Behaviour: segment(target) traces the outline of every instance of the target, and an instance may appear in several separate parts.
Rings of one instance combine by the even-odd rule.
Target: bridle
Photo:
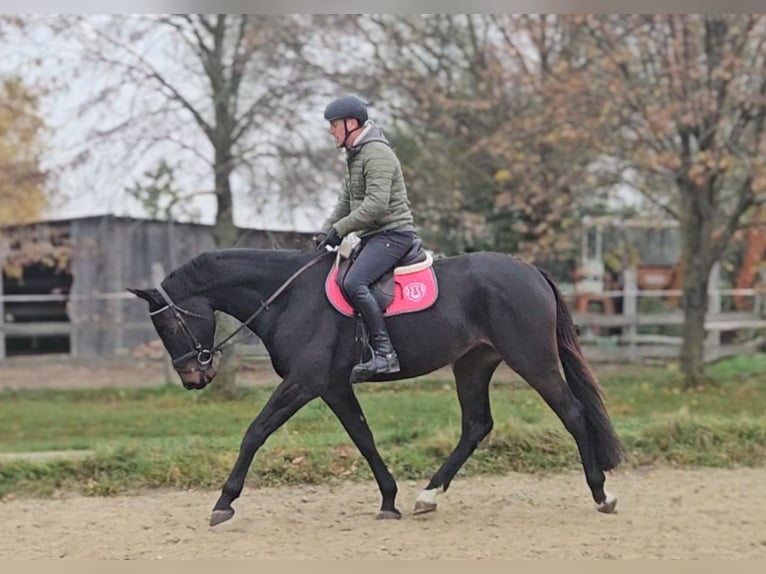
[[[202,344],[197,338],[188,326],[182,315],[184,315],[210,321],[215,319],[197,314],[183,308],[174,303],[162,286],[158,286],[157,290],[166,302],[166,305],[154,311],[150,312],[150,316],[158,315],[167,310],[172,312],[176,320],[188,342],[191,350],[177,358],[171,358],[172,364],[175,370],[179,373],[188,373],[198,371],[205,371],[211,366],[216,349],[215,347],[211,349],[205,349]],[[182,367],[190,357],[196,354],[198,368],[191,367],[187,368]]]
[[[211,367],[214,356],[235,343],[227,343],[246,327],[280,295],[284,292],[291,283],[306,270],[316,264],[332,251],[325,251],[302,266],[280,285],[271,296],[261,302],[260,306],[233,332],[216,345],[209,349],[205,348],[190,329],[183,317],[183,315],[213,322],[214,318],[204,316],[185,309],[174,303],[161,284],[157,289],[166,305],[149,313],[150,316],[157,315],[170,309],[185,336],[190,347],[189,351],[178,357],[171,358],[172,364],[177,373],[205,372]],[[185,363],[196,354],[197,366],[184,367]]]

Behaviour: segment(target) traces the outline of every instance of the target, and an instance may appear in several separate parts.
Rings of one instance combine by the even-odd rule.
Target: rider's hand
[[[334,227],[331,227],[329,231],[325,240],[327,245],[333,247],[338,246],[342,242],[342,238],[339,234]]]
[[[323,249],[327,246],[333,247],[337,246],[342,242],[342,238],[334,227],[331,227],[325,238],[317,245],[317,249]]]

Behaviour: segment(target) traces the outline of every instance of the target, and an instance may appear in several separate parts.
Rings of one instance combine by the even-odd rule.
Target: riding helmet
[[[337,119],[354,118],[358,120],[363,125],[368,119],[367,103],[356,95],[345,95],[334,100],[327,105],[324,112],[324,118],[328,121],[332,121]]]

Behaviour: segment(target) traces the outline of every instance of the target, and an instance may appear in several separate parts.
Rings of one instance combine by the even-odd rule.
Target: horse
[[[320,397],[334,413],[372,471],[382,499],[377,519],[399,519],[402,515],[396,506],[397,484],[379,452],[349,377],[359,355],[357,319],[340,314],[328,301],[323,284],[335,265],[331,251],[233,248],[202,253],[170,272],[156,288],[128,290],[148,302],[150,318],[186,390],[204,388],[214,379],[220,343],[214,346],[216,310],[234,317],[260,338],[281,381],[245,432],[237,458],[213,508],[209,523],[212,527],[234,516],[232,504],[242,493],[245,477],[256,453],[268,437],[310,401]],[[462,418],[461,434],[455,448],[415,499],[414,515],[437,510],[436,495],[446,491],[459,469],[493,428],[489,391],[491,377],[502,360],[538,393],[576,441],[586,481],[598,512],[614,513],[618,498],[605,490],[605,472],[616,467],[625,455],[604,404],[602,389],[582,356],[574,323],[555,281],[542,269],[500,252],[478,252],[433,259],[433,271],[438,279],[439,294],[433,305],[425,310],[388,317],[386,323],[399,356],[400,372],[372,377],[371,382],[411,379],[451,364]]]

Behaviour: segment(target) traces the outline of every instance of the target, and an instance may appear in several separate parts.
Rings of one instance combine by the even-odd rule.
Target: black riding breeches
[[[395,265],[412,245],[417,235],[413,232],[391,231],[385,231],[362,239],[362,248],[343,281],[343,290],[352,301],[358,296],[369,290],[369,286]]]

